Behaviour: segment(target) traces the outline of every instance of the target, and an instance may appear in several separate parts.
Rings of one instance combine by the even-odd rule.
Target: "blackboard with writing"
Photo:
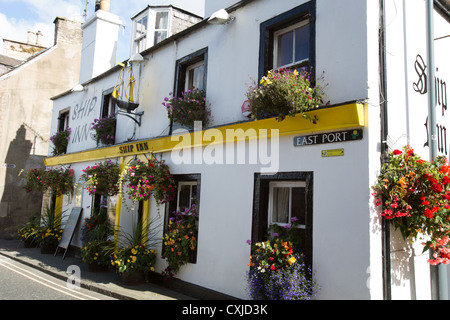
[[[75,231],[78,224],[81,216],[82,208],[80,207],[73,207],[72,210],[64,228],[62,236],[55,253],[55,257],[58,252],[59,248],[61,248],[65,249],[65,251],[63,256],[63,260],[64,258],[68,250],[67,250],[73,237],[74,231]]]

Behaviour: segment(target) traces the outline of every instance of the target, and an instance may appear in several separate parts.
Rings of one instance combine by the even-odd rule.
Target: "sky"
[[[54,21],[56,17],[63,17],[71,20],[83,22],[87,1],[87,16],[93,15],[95,7],[95,0],[0,0],[0,40],[7,39],[23,42],[27,42],[27,32],[32,31],[36,32],[41,31],[43,35],[41,44],[48,47],[54,44]],[[159,5],[170,4],[194,13],[203,17],[204,13],[203,4],[205,0],[111,0],[111,12],[118,15],[123,24],[119,31],[119,39],[117,55],[117,63],[123,61],[129,58],[131,31],[131,18],[147,7],[147,5]],[[3,41],[0,44],[0,55],[3,50]]]

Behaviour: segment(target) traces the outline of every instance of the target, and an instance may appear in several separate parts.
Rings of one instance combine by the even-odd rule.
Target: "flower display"
[[[18,236],[20,240],[24,243],[26,247],[35,246],[39,245],[38,244],[37,231],[39,229],[39,225],[37,220],[36,217],[31,217],[24,227],[18,230]]]
[[[50,137],[50,141],[53,143],[54,147],[52,154],[55,156],[63,154],[65,154],[67,150],[68,142],[70,139],[71,130],[69,127],[68,129],[61,131],[56,132],[53,136]]]
[[[142,244],[138,244],[133,247],[129,246],[122,248],[116,253],[113,256],[111,263],[120,273],[131,272],[136,271],[136,270],[145,272],[150,271],[154,271],[154,265],[156,261],[156,250],[147,248]]]
[[[312,279],[311,269],[307,267],[304,255],[297,252],[291,241],[287,241],[280,237],[278,233],[273,233],[271,238],[266,241],[254,243],[247,241],[251,246],[251,251],[249,269],[246,276],[247,280],[247,288],[251,298],[257,300],[308,300],[317,293],[318,288],[316,284]],[[285,231],[288,233],[295,233],[294,228],[297,219],[291,220],[292,224],[285,227]],[[292,237],[287,233],[287,237]]]
[[[116,122],[116,117],[114,113],[113,113],[108,116],[104,117],[100,119],[94,119],[94,121],[91,125],[91,130],[93,130],[92,138],[98,143],[96,144],[110,145],[114,144],[115,140]]]
[[[58,167],[60,168],[48,168],[50,169],[37,168],[31,169],[27,172],[25,189],[28,193],[33,191],[40,192],[44,192],[49,191],[53,194],[58,196],[60,195],[72,193],[74,188],[74,170],[70,168]]]
[[[94,195],[96,194],[101,195],[112,196],[116,195],[119,191],[119,187],[120,169],[118,165],[110,160],[101,163],[97,163],[82,170],[83,172],[81,178],[84,182],[87,190],[90,195]]]
[[[434,249],[434,257],[427,261],[433,265],[441,263],[446,264],[450,263],[450,255],[447,245],[450,240],[450,167],[445,157],[439,156],[432,163],[421,159],[410,146],[406,146],[401,150],[395,150],[391,153],[390,162],[384,165],[376,183],[372,187],[376,206],[382,207],[382,216],[393,224],[395,228],[399,229],[405,239],[416,240],[421,237],[430,237],[424,244],[424,252],[430,248]]]
[[[53,227],[42,226],[37,229],[37,240],[41,247],[43,246],[56,247],[61,239],[63,231],[63,229],[58,225],[51,226]]]
[[[167,232],[163,236],[164,247],[163,252],[163,258],[167,260],[168,264],[167,268],[163,272],[164,275],[171,277],[179,271],[180,267],[188,262],[191,251],[192,252],[196,249],[197,243],[197,229],[196,222],[198,219],[198,215],[195,204],[189,208],[182,212],[178,211],[173,213],[174,216],[169,219],[168,228]]]
[[[123,181],[128,183],[126,187],[126,192],[131,200],[135,202],[147,200],[153,195],[157,203],[164,203],[174,198],[174,190],[175,183],[168,167],[164,161],[159,161],[155,159],[152,159],[147,162],[143,162],[139,160],[134,164],[125,169],[125,174],[123,178]]]
[[[288,116],[294,116],[299,113],[303,113],[310,110],[317,108],[323,104],[323,89],[319,86],[313,86],[311,82],[311,76],[309,72],[303,69],[300,73],[296,70],[292,71],[289,69],[281,69],[274,71],[269,71],[267,75],[262,78],[259,83],[254,82],[248,88],[247,95],[249,106],[251,110],[251,117],[255,119],[261,119],[275,117],[278,121],[282,121]],[[318,118],[312,118],[309,120],[316,122]],[[307,114],[303,114],[304,118],[309,118]]]
[[[206,99],[202,90],[194,89],[182,93],[181,97],[165,97],[163,104],[167,109],[169,119],[182,125],[193,128],[195,121],[201,121],[204,126],[208,124],[210,116],[210,112],[207,106]],[[168,94],[171,96],[172,92]]]
[[[111,258],[114,250],[114,245],[113,241],[109,240],[101,240],[97,239],[88,242],[80,248],[80,252],[81,258],[84,262],[91,264],[95,264],[101,266],[109,266],[111,262]]]

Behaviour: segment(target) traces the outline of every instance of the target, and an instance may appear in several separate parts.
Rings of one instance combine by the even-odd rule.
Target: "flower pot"
[[[54,254],[56,250],[57,247],[54,245],[41,245],[40,248],[40,253],[43,254]]]
[[[97,263],[89,263],[88,266],[88,270],[89,272],[98,273],[107,272],[108,270],[108,266],[106,265],[101,265]]]
[[[122,283],[125,285],[137,285],[145,283],[145,275],[143,270],[134,270],[136,271],[128,272],[124,272],[122,275]]]
[[[24,248],[35,248],[39,247],[37,243],[33,241],[25,241],[23,242],[24,244]]]

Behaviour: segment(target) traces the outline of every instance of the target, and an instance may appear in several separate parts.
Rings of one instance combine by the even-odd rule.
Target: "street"
[[[0,300],[115,300],[114,298],[81,288],[75,286],[76,288],[69,288],[74,286],[67,282],[51,276],[34,268],[29,267],[26,265],[0,255]]]

